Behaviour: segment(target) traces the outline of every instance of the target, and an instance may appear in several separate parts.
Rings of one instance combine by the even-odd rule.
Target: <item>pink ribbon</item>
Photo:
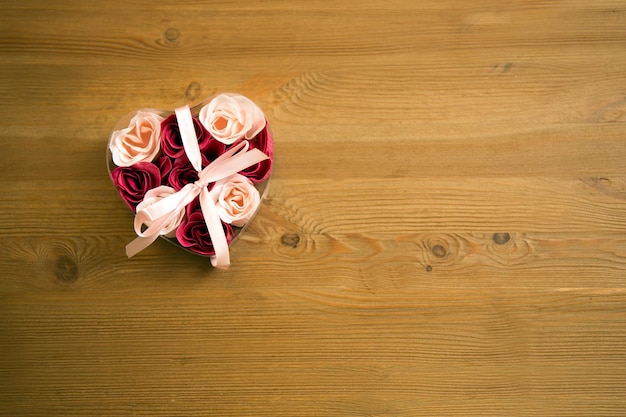
[[[179,191],[137,212],[134,221],[134,227],[138,237],[126,246],[126,253],[129,258],[146,248],[156,240],[162,231],[176,216],[182,210],[198,196],[201,208],[210,237],[216,254],[210,257],[211,262],[214,267],[225,269],[230,265],[228,243],[215,204],[215,200],[207,188],[210,184],[230,176],[268,158],[270,158],[258,149],[249,149],[249,145],[246,139],[233,146],[226,152],[202,169],[202,159],[189,106],[184,106],[175,110],[176,115],[185,152],[192,165],[198,172],[199,179],[194,183],[188,183]],[[151,224],[143,231],[144,224]]]

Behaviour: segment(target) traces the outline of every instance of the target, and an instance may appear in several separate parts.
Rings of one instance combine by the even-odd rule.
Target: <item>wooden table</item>
[[[0,203],[0,415],[16,416],[625,416],[626,406],[626,1],[457,1],[451,0],[163,2],[109,0],[104,2],[26,0],[2,5],[0,50],[0,171],[5,187]],[[274,130],[276,158],[269,194],[244,237],[231,248],[232,266],[228,271],[213,270],[207,260],[159,241],[129,261],[123,247],[134,238],[131,214],[118,197],[105,169],[105,149],[111,130],[122,114],[145,107],[169,109],[198,102],[220,91],[237,91],[261,105]]]

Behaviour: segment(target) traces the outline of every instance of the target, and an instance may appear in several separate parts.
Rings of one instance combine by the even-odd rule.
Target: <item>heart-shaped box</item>
[[[225,269],[230,263],[228,247],[241,235],[256,213],[268,189],[273,160],[273,139],[267,120],[259,107],[245,96],[225,92],[191,107],[185,106],[172,111],[149,109],[138,110],[125,115],[114,127],[107,149],[107,168],[112,181],[125,204],[135,213],[134,227],[138,237],[126,247],[129,258],[144,249],[159,237],[196,254],[210,257],[213,266]]]

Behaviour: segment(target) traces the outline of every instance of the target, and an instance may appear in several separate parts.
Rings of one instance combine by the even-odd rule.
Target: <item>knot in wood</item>
[[[64,255],[60,255],[56,260],[54,266],[54,274],[58,280],[64,283],[69,284],[74,283],[78,278],[78,267],[75,261],[69,257]]]
[[[298,234],[294,233],[286,233],[281,236],[281,244],[287,246],[291,246],[289,247],[295,248],[297,247],[300,241],[300,237]]]
[[[498,245],[503,245],[510,241],[510,234],[508,233],[494,233],[492,237],[493,241]]]
[[[445,258],[448,252],[446,248],[444,246],[440,245],[436,245],[431,248],[431,250],[432,254],[436,257],[439,258]]]
[[[180,34],[178,29],[174,28],[169,28],[164,32],[164,36],[166,40],[170,42],[174,41],[179,38]]]

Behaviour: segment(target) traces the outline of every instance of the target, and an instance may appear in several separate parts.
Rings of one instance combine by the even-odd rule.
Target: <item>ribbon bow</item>
[[[195,182],[186,184],[182,189],[137,212],[134,221],[134,228],[138,237],[126,246],[126,253],[129,258],[146,248],[156,240],[166,225],[172,221],[178,214],[182,210],[198,196],[202,213],[216,254],[210,257],[212,265],[217,268],[226,269],[230,264],[228,245],[224,231],[213,199],[208,189],[210,184],[230,176],[268,158],[270,158],[258,149],[249,149],[249,144],[245,140],[233,146],[226,152],[202,169],[202,159],[189,106],[184,106],[175,110],[184,150],[193,167],[197,170],[199,179]],[[142,231],[143,224],[150,224],[146,229]]]

